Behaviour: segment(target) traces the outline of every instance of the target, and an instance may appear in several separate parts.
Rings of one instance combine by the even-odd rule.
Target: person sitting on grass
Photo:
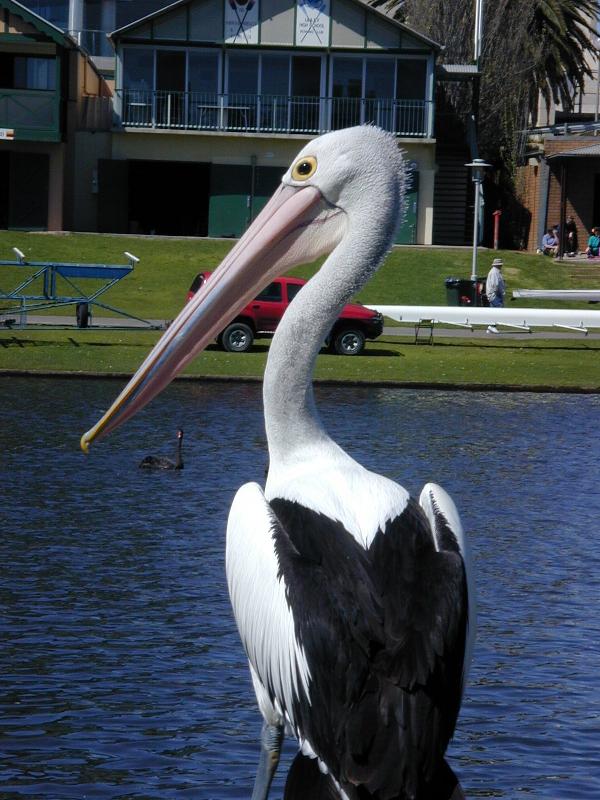
[[[600,250],[600,228],[594,227],[588,240],[588,245],[586,249],[586,253],[589,258],[598,257]]]
[[[557,237],[551,227],[542,238],[542,251],[544,255],[549,255],[553,257],[557,256],[559,242]]]

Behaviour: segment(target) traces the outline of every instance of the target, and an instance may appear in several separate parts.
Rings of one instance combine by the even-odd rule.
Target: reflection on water
[[[253,778],[260,720],[228,602],[224,573],[224,532],[227,510],[237,486],[248,480],[261,480],[267,460],[258,385],[177,384],[85,458],[78,450],[79,437],[107,406],[120,386],[113,381],[0,380],[2,468],[0,585],[0,798],[71,798],[246,798]],[[600,562],[597,531],[600,507],[597,431],[600,397],[571,395],[479,394],[357,388],[322,388],[317,392],[323,417],[336,439],[362,463],[403,483],[415,494],[428,479],[441,483],[456,499],[472,544],[477,572],[479,632],[470,682],[449,758],[469,797],[591,799],[600,798],[600,696],[594,685],[600,672]],[[185,428],[185,469],[180,473],[146,473],[136,467],[146,453],[172,455],[175,430]],[[295,749],[289,744],[271,797],[279,798]]]

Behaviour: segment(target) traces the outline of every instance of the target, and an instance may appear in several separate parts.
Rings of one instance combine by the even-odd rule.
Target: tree
[[[596,0],[499,0],[486,3],[484,14],[484,33],[479,104],[479,141],[482,156],[497,162],[512,176],[524,146],[524,132],[536,115],[540,96],[548,107],[552,100],[570,110],[577,89],[582,90],[586,75],[591,76],[590,56],[597,53],[592,41],[598,9]],[[406,0],[400,4],[384,0],[372,0],[372,5],[385,7],[396,18],[444,45],[439,61],[447,63],[473,63],[474,0]],[[461,115],[471,108],[470,91],[465,84],[443,84],[444,99]]]

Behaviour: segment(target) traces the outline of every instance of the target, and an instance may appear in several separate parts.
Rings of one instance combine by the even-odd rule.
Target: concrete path
[[[544,339],[567,339],[596,340],[600,339],[600,332],[593,332],[586,335],[578,332],[564,331],[535,332],[529,333],[513,331],[502,331],[497,334],[488,334],[485,328],[470,330],[463,328],[454,328],[435,326],[434,331],[434,341],[438,338],[486,339],[490,340],[509,339],[521,340]],[[93,323],[90,327],[91,331],[103,328],[124,328],[149,329],[147,325],[139,321],[122,317],[94,317]],[[74,319],[70,316],[28,315],[28,325],[75,328]],[[415,330],[413,326],[403,327],[389,327],[384,328],[383,335],[415,339]],[[154,319],[148,321],[154,326],[163,330],[166,326],[168,320]],[[426,342],[428,334],[427,328],[422,328],[420,335],[420,343]],[[19,315],[14,315],[17,320]]]

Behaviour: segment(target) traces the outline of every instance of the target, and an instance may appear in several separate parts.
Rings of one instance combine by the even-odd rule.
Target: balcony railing
[[[70,35],[76,40],[78,45],[91,56],[114,57],[114,49],[107,37],[107,33],[101,30],[87,29],[82,30],[73,30],[69,31]]]
[[[52,91],[21,90],[13,89],[0,89],[0,128],[16,129],[19,134],[18,138],[27,139],[58,140],[60,136],[59,106],[57,93]]]
[[[376,98],[295,97],[280,95],[219,94],[190,92],[117,90],[117,116],[124,127],[202,130],[216,131],[315,134],[364,123],[373,123],[400,136],[413,137],[432,137],[432,105],[429,101]]]

